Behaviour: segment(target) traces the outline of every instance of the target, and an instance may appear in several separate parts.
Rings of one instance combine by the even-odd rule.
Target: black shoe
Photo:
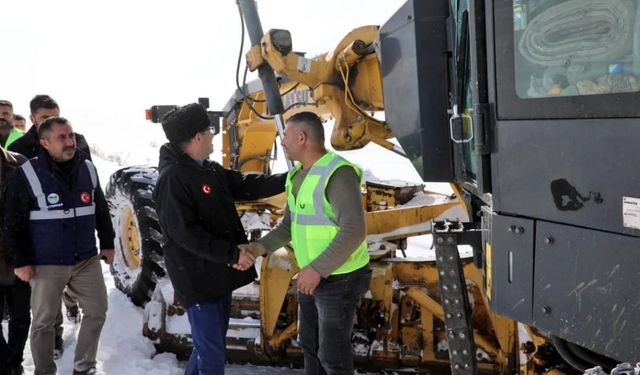
[[[97,372],[96,368],[91,368],[83,371],[75,370],[74,368],[73,372],[73,375],[93,375],[97,374]]]
[[[55,336],[54,355],[54,359],[59,359],[62,355],[64,351],[64,350],[63,346],[64,342],[61,336]]]

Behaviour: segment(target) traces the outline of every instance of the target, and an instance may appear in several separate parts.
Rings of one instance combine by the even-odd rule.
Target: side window
[[[515,92],[520,99],[580,96],[640,92],[640,7],[637,0],[513,0],[513,17]]]
[[[452,0],[451,5],[455,12],[456,34],[456,45],[455,50],[456,70],[461,63],[466,67],[463,76],[458,78],[464,80],[464,84],[457,87],[463,91],[460,96],[462,106],[459,110],[463,122],[461,138],[469,141],[461,144],[464,161],[464,171],[465,179],[472,183],[476,179],[477,169],[477,155],[475,149],[475,142],[473,138],[473,86],[471,80],[471,66],[468,46],[466,51],[462,51],[461,40],[463,31],[463,22],[464,14],[469,12],[469,4],[468,0]],[[461,56],[466,56],[466,62],[461,61]],[[461,72],[457,70],[457,75]]]

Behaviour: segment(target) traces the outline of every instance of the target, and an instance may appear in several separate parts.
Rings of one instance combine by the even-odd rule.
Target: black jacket
[[[4,197],[8,180],[18,166],[27,160],[21,155],[0,149],[0,220],[2,220],[2,213],[4,209]],[[16,278],[14,273],[13,262],[6,248],[4,237],[4,232],[0,230],[0,285],[13,285]]]
[[[37,204],[30,194],[30,186],[20,169],[9,178],[5,198],[4,218],[3,229],[7,248],[14,261],[14,267],[18,267],[35,264],[32,243],[30,235],[30,212]],[[96,209],[95,214],[96,226],[101,249],[114,249],[114,234],[106,199],[98,181],[94,198]],[[43,149],[37,157],[45,159],[49,163],[52,177],[58,180],[72,190],[76,183],[80,169],[84,167],[86,157],[81,153],[76,153],[73,159],[62,168],[50,158],[48,153]]]
[[[163,250],[167,270],[177,296],[186,307],[199,303],[215,302],[232,291],[253,281],[257,275],[253,267],[246,271],[238,271],[229,266],[237,262],[239,255],[237,245],[248,242],[234,204],[235,200],[252,200],[275,195],[284,191],[286,174],[267,176],[250,174],[246,175],[236,171],[226,169],[217,163],[206,160],[202,166],[169,143],[160,148],[159,177],[153,194],[162,230],[164,235]]]
[[[38,156],[42,148],[40,144],[37,129],[35,125],[32,125],[30,129],[21,137],[9,145],[8,150],[22,154],[29,159]],[[78,133],[75,133],[77,150],[81,151],[85,157],[91,160],[90,148],[84,136]]]

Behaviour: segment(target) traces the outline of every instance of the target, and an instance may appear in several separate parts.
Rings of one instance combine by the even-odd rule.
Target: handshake
[[[238,245],[240,255],[237,263],[232,265],[233,269],[244,271],[253,266],[257,257],[262,255],[266,255],[267,251],[265,247],[261,243],[253,242],[248,244],[242,244]]]

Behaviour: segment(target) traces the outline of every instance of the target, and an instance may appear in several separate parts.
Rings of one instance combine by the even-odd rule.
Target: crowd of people
[[[0,151],[0,179],[2,215],[2,236],[0,246],[0,312],[8,311],[8,340],[0,334],[0,374],[23,374],[22,360],[26,341],[30,337],[31,350],[36,374],[57,374],[55,361],[64,351],[62,335],[62,303],[66,304],[67,317],[80,324],[74,363],[74,374],[95,374],[98,342],[107,311],[107,294],[100,264],[101,257],[108,265],[112,262],[114,251],[114,234],[106,200],[99,183],[97,170],[92,163],[89,148],[83,136],[74,132],[71,122],[60,116],[60,107],[54,99],[46,95],[37,95],[30,102],[30,119],[33,124],[24,134],[19,128],[26,121],[21,115],[16,122],[12,102],[0,100],[0,141],[3,147]],[[101,250],[97,250],[95,237],[97,229]]]
[[[204,106],[194,103],[173,109],[163,117],[162,126],[168,142],[160,148],[159,177],[153,194],[163,235],[163,251],[167,271],[176,292],[176,299],[186,308],[194,346],[184,374],[224,374],[225,344],[233,290],[250,283],[257,277],[254,264],[257,257],[267,255],[290,242],[301,270],[297,277],[299,308],[299,342],[303,350],[305,374],[354,374],[351,335],[357,306],[367,290],[371,279],[366,241],[365,215],[360,196],[361,169],[324,147],[324,131],[320,117],[310,112],[297,113],[287,120],[282,145],[289,158],[298,162],[292,171],[268,176],[242,173],[228,169],[208,159],[213,150],[215,130]],[[56,360],[64,349],[62,337],[62,304],[66,306],[67,317],[80,325],[75,353],[73,374],[95,374],[99,338],[107,313],[107,295],[99,259],[110,265],[114,256],[114,235],[106,200],[86,141],[60,113],[59,105],[48,95],[38,95],[30,102],[32,128],[22,134],[10,101],[0,101],[0,206],[4,213],[0,241],[0,313],[7,307],[9,322],[8,340],[0,333],[0,375],[24,374],[22,364],[24,347],[29,336],[35,374],[57,374]],[[249,244],[233,202],[267,197],[287,191],[287,206],[281,223],[263,239]],[[100,250],[95,243],[97,230]]]

